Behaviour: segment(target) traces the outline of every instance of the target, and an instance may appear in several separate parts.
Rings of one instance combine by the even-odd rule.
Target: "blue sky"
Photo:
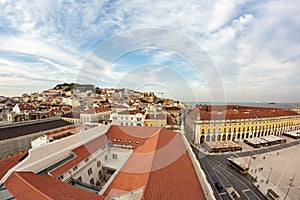
[[[144,91],[149,90],[157,92],[163,92],[165,97],[170,97],[185,101],[255,101],[300,102],[300,86],[299,82],[300,70],[300,28],[299,1],[287,0],[283,1],[277,0],[250,1],[244,0],[222,0],[210,1],[204,0],[178,1],[174,2],[164,1],[64,1],[58,0],[24,1],[0,1],[0,95],[11,96],[45,90],[63,82],[91,82],[104,87],[127,87]],[[158,36],[166,31],[170,34],[161,41],[157,39],[156,34],[137,34],[137,38],[129,36],[132,31],[154,28]],[[111,59],[116,50],[120,52],[127,45],[133,45],[131,50]],[[154,43],[134,49],[136,43],[146,39]],[[123,42],[122,37],[130,40],[132,44]],[[85,75],[80,74],[81,69],[88,69]],[[177,38],[181,37],[189,38],[185,42]],[[111,45],[102,45],[109,40]],[[174,49],[161,48],[161,46]]]

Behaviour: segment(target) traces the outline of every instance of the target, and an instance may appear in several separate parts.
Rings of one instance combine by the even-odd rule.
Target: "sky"
[[[21,1],[1,0],[0,8],[0,96],[18,96],[24,93],[39,92],[53,87],[57,84],[67,82],[91,83],[100,87],[124,87],[141,91],[154,91],[158,96],[169,97],[183,101],[272,102],[300,102],[300,86],[299,82],[300,72],[300,17],[299,13],[300,1],[288,0],[230,0],[150,1],[98,1],[82,1],[42,0]]]

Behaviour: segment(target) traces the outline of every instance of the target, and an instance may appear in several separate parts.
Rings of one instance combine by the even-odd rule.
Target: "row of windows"
[[[272,124],[268,124],[266,125],[255,125],[244,127],[238,127],[238,129],[235,127],[223,127],[223,133],[239,132],[244,131],[242,132],[249,131],[253,131],[269,129],[273,129],[287,127],[290,125],[286,124],[276,124],[270,125]],[[200,129],[202,129],[201,133],[205,132],[204,130],[206,129],[209,134],[211,131],[215,134],[217,129],[214,125],[213,130],[211,130],[211,128],[209,125],[208,127],[200,126]],[[218,128],[218,132],[221,132],[222,129],[220,124],[219,126]],[[292,125],[293,127],[293,124]]]
[[[291,122],[289,123],[272,123],[274,124],[268,123],[259,123],[249,124],[245,126],[237,125],[239,126],[234,125],[233,128],[236,127],[247,127],[264,126],[268,126],[266,127],[275,126],[279,127],[288,126],[292,126],[300,123],[295,123]],[[217,128],[215,127],[222,128],[220,127],[226,128],[226,127],[230,128],[233,126],[226,124],[218,124],[217,127],[215,123],[213,126],[209,124],[205,124],[207,125],[200,125],[203,129],[204,127],[209,128]]]
[[[102,170],[101,170],[98,172],[99,180],[102,180],[103,176],[102,174]],[[91,178],[89,182],[90,182],[91,185],[94,185],[95,183],[94,178]],[[82,177],[81,176],[77,178],[77,181],[82,182]]]
[[[227,132],[225,128],[223,132],[221,132],[221,130],[218,131],[218,132],[215,130],[212,131],[212,132],[208,129],[207,133],[209,134],[212,133],[214,134],[219,133],[234,133],[245,132],[250,132],[251,129],[251,132],[256,131],[269,130],[273,129],[277,129],[280,127],[276,127],[269,129],[265,129],[265,127],[261,128],[258,129],[257,126],[254,130],[253,128],[249,129],[249,126],[246,130],[245,128],[241,129],[239,128],[237,132],[235,128],[234,128],[233,132],[232,132],[231,128],[229,128],[228,132]],[[201,133],[203,134],[205,133],[204,129],[202,129]]]
[[[143,119],[141,117],[137,117],[136,119],[137,121],[141,121]],[[117,120],[119,118],[117,117],[113,117],[114,120]],[[128,117],[124,117],[126,120],[127,120],[130,118]],[[134,120],[134,118],[132,117],[129,119]],[[123,119],[123,117],[121,117],[120,118],[122,121]]]
[[[151,122],[150,127],[159,127],[163,128],[164,126],[164,124],[159,124],[161,125],[157,124],[153,125]],[[150,126],[147,124],[145,124],[145,126]]]
[[[92,168],[89,168],[87,172],[89,176],[93,173]],[[101,161],[97,161],[97,167],[99,168],[101,165]],[[113,155],[114,155],[114,154],[113,153]]]
[[[300,118],[297,116],[289,116],[291,117],[281,118],[263,118],[254,119],[237,120],[219,120],[209,121],[211,122],[215,124],[225,123],[230,124],[237,124],[254,123],[259,123],[272,122],[287,121],[291,121],[295,122],[300,120]],[[204,121],[200,120],[203,122],[207,123],[208,121]]]
[[[113,142],[121,142],[121,139],[117,139],[115,138],[114,137]],[[126,140],[125,138],[124,143],[128,143],[130,144],[133,142],[130,140]],[[136,140],[136,144],[139,144],[139,142],[140,141]]]
[[[248,127],[250,124],[260,124],[258,125],[267,124],[279,124],[287,126],[292,126],[292,125],[300,123],[300,119],[285,119],[281,120],[277,120],[271,121],[273,120],[259,121],[255,121],[240,123],[233,123],[229,122],[221,123],[211,122],[209,123],[215,127],[216,125],[221,126],[219,125],[225,126],[223,125],[235,126],[239,126],[246,125],[247,123]],[[203,123],[206,124],[208,123]]]

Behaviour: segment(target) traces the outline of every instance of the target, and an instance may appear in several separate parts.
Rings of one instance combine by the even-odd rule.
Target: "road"
[[[231,199],[229,195],[225,189],[218,191],[214,184],[219,181],[223,186],[224,189],[229,186],[233,186],[240,195],[241,199],[250,200],[262,200],[266,199],[254,185],[252,184],[250,175],[244,175],[239,172],[230,166],[228,164],[227,158],[234,156],[234,157],[239,156],[248,156],[260,154],[287,148],[300,143],[300,141],[294,141],[294,142],[278,145],[266,148],[261,148],[256,150],[245,152],[239,152],[230,154],[210,155],[206,155],[201,152],[197,149],[193,147],[193,149],[202,168],[207,177],[208,181],[211,185],[214,193],[215,198],[218,200],[224,200]]]

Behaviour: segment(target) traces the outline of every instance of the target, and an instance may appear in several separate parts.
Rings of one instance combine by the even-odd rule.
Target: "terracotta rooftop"
[[[150,113],[152,114],[147,114],[145,118],[146,119],[162,120],[166,120],[167,117],[166,114],[161,113],[155,114]]]
[[[205,199],[203,192],[191,160],[184,144],[181,136],[177,133],[164,128],[146,127],[134,127],[118,126],[112,125],[105,135],[103,135],[73,150],[77,156],[75,158],[51,172],[54,177],[57,177],[99,149],[108,142],[114,143],[114,139],[117,139],[117,143],[122,144],[127,144],[130,139],[133,146],[135,147],[133,153],[112,182],[104,194],[108,198],[126,191],[131,191],[142,187],[144,188],[142,196],[145,199],[170,199],[174,200],[185,199]],[[87,192],[71,186],[47,175],[37,175],[31,172],[14,172],[5,183],[8,190],[18,199],[104,199],[104,197]]]
[[[21,110],[31,110],[35,109],[35,108],[34,104],[28,103],[19,103],[18,106],[20,109]]]
[[[60,139],[77,133],[82,130],[88,129],[90,126],[85,124],[85,125],[78,126],[78,127],[73,125],[56,130],[47,132],[46,131],[45,135],[53,137],[55,139]]]
[[[20,162],[20,160],[27,154],[27,150],[26,152],[20,152],[14,155],[4,158],[0,160],[0,179],[4,178],[3,177],[8,171],[9,170],[13,167]]]
[[[77,164],[96,151],[102,147],[106,144],[106,136],[104,135],[101,136],[91,141],[86,144],[79,147],[73,150],[73,154],[74,153],[78,156],[73,159],[65,164],[57,168],[53,171],[51,173],[54,177],[58,177],[59,176],[65,172],[70,169]]]
[[[53,110],[52,108],[49,112],[50,115],[52,116],[56,115],[61,114],[61,111],[59,109],[55,108]]]
[[[120,112],[117,114],[126,115],[135,115],[139,113],[144,114],[144,112],[140,110],[125,110]]]
[[[106,134],[106,136],[110,141],[110,142],[114,144],[129,145],[133,146],[136,148],[144,143],[148,138],[154,134],[155,134],[160,130],[157,128],[151,127],[150,126],[148,130],[143,127],[121,126],[118,126],[112,125]]]
[[[181,111],[181,108],[180,108],[176,106],[171,106],[167,107],[164,107],[164,110],[169,111]]]
[[[83,199],[81,200],[91,199],[104,200],[105,197],[92,193],[85,191],[67,184],[56,179],[48,175],[37,175],[31,172],[14,172],[8,179],[5,183],[6,187],[15,198],[19,200],[38,199],[43,200],[43,199],[47,200],[51,199],[62,200],[72,200],[76,199],[78,200]]]
[[[170,125],[177,125],[177,123],[176,123],[174,118],[170,115],[167,115],[167,124]]]
[[[104,195],[108,197],[112,197],[118,195],[127,191],[131,191],[139,188],[144,187],[143,198],[146,199],[170,199],[174,200],[179,199],[189,199],[193,200],[200,199],[205,199],[202,189],[189,156],[183,144],[182,137],[172,131],[165,129],[160,129],[159,133],[155,134],[146,140],[144,144],[136,148],[134,152],[118,174]]]
[[[189,114],[189,117],[196,120],[199,114],[200,114],[200,119],[203,120],[227,120],[248,119],[265,118],[278,117],[291,116],[300,115],[295,112],[287,109],[276,108],[254,107],[249,106],[229,105],[225,106],[221,105],[216,105],[210,106],[202,105],[197,108]]]
[[[63,113],[62,117],[70,118],[74,118],[79,119],[80,117],[80,113],[78,112],[69,112],[64,114]]]

